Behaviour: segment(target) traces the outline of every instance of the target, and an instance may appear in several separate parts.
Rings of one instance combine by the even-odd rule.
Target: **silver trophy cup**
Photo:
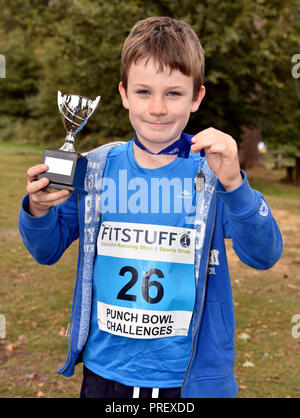
[[[58,150],[56,149],[46,148],[43,155],[42,163],[49,165],[49,170],[39,175],[38,178],[47,177],[50,181],[48,187],[56,189],[60,189],[75,190],[84,192],[84,181],[88,159],[75,151],[74,145],[75,139],[75,135],[82,130],[93,113],[101,99],[98,95],[94,101],[78,95],[73,95],[67,94],[63,96],[59,90],[58,92],[57,101],[63,124],[67,132],[64,145]]]

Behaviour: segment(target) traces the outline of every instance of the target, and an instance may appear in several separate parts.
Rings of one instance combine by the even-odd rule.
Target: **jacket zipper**
[[[69,341],[69,349],[70,353],[69,360],[59,374],[61,374],[66,370],[69,365],[71,360],[72,350],[72,336],[74,321],[76,309],[77,298],[78,286],[77,287],[74,300],[73,313],[73,317],[72,322],[68,324],[67,332],[71,333],[70,334]],[[79,192],[77,195],[78,206],[78,210],[79,230],[79,242],[81,241],[80,238],[80,211],[79,196]],[[106,148],[107,146],[111,146],[111,144],[116,143],[116,145],[121,145],[126,142],[122,141],[117,141],[115,142],[111,142],[107,144],[101,145],[99,148],[101,147]],[[84,156],[88,153],[83,153]],[[80,262],[77,264],[80,265]]]
[[[182,391],[186,378],[191,362],[194,352],[195,338],[201,321],[203,310],[205,294],[206,294],[206,290],[207,278],[208,268],[210,257],[209,258],[213,234],[214,232],[216,213],[216,193],[215,195],[214,216],[212,232],[211,234],[209,246],[209,251],[207,261],[205,277],[204,286],[202,296],[201,306],[200,310],[199,317],[195,331],[192,340],[192,349],[188,364],[185,373],[180,392],[180,397],[182,397]]]
[[[70,352],[69,359],[65,366],[60,372],[59,374],[61,374],[66,370],[69,365],[71,360],[72,350],[72,339],[73,327],[76,309],[77,299],[78,286],[79,282],[77,285],[74,302],[73,313],[73,317],[72,322],[68,324],[68,326],[67,330],[69,333],[69,350]],[[79,242],[80,240],[80,212],[79,197],[79,193],[77,194],[78,210],[79,230]]]

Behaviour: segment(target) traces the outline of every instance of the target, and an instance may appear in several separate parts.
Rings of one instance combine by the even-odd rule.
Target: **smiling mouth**
[[[150,125],[159,127],[162,126],[168,125],[171,123],[169,122],[148,122]]]

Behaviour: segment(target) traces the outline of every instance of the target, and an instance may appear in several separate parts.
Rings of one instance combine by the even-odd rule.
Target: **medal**
[[[205,177],[202,171],[199,171],[196,176],[194,180],[194,188],[197,193],[198,193],[202,192],[205,186]]]
[[[199,171],[195,177],[194,182],[194,188],[197,193],[198,193],[202,192],[205,186],[205,176],[203,172],[203,167],[206,160],[206,157],[202,155],[202,160],[199,169]],[[203,152],[202,150],[201,152]]]

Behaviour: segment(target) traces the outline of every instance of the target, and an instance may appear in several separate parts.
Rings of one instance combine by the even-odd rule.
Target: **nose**
[[[158,116],[159,115],[163,115],[167,114],[167,107],[165,102],[162,98],[153,96],[151,99],[149,106],[149,113],[152,115]]]

